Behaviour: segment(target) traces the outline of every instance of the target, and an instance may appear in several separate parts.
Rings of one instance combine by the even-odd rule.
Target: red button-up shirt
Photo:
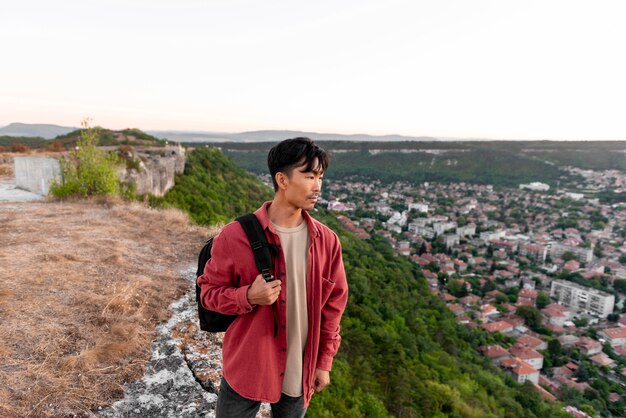
[[[247,236],[238,222],[231,222],[223,228],[213,241],[212,256],[198,280],[201,291],[201,301],[205,308],[227,314],[238,315],[225,334],[223,342],[223,375],[233,389],[242,396],[249,399],[273,403],[280,399],[286,362],[287,347],[286,328],[286,266],[282,249],[274,260],[274,276],[282,281],[281,292],[276,303],[278,314],[278,335],[274,337],[274,314],[272,306],[251,306],[247,299],[247,291],[259,273]],[[303,359],[303,389],[305,408],[309,403],[314,391],[314,374],[316,368],[329,371],[340,344],[339,323],[347,302],[348,288],[342,258],[340,241],[333,231],[303,211],[303,215],[308,227],[310,238],[306,290],[308,322],[308,334]],[[269,244],[280,246],[280,238],[270,223],[267,209],[272,202],[266,202],[255,214],[263,227]]]

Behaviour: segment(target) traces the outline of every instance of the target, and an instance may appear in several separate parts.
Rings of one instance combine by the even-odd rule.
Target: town
[[[624,414],[623,394],[626,390],[626,295],[626,205],[607,205],[594,198],[587,198],[586,192],[609,189],[619,192],[626,181],[626,176],[618,171],[599,172],[571,169],[582,178],[574,192],[550,190],[550,186],[539,182],[520,185],[518,189],[496,189],[492,186],[463,183],[425,183],[415,186],[402,181],[390,185],[352,178],[324,185],[324,203],[348,229],[364,240],[374,233],[386,237],[398,253],[419,264],[432,292],[438,295],[463,325],[486,330],[485,344],[476,349],[519,383],[530,381],[544,398],[563,400],[572,416],[595,416],[595,410],[575,407],[585,398],[597,408],[619,416]]]

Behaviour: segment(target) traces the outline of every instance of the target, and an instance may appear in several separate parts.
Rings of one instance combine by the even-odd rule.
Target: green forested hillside
[[[453,181],[462,181],[511,187],[516,187],[521,183],[541,181],[553,186],[575,179],[572,175],[561,170],[551,161],[544,157],[545,151],[530,153],[520,147],[520,143],[498,142],[389,142],[384,143],[358,142],[325,142],[320,145],[332,153],[332,170],[327,173],[328,179],[342,179],[352,175],[389,182],[402,180],[417,183],[428,181],[448,182]],[[253,172],[265,172],[265,159],[271,143],[224,143],[220,145],[226,154],[242,167]]]
[[[469,329],[458,324],[454,316],[437,297],[431,294],[418,268],[406,259],[396,256],[387,241],[379,237],[361,241],[342,227],[331,214],[319,209],[311,214],[338,232],[343,246],[345,264],[350,290],[350,298],[342,323],[343,342],[334,364],[329,388],[314,396],[308,417],[552,417],[567,416],[558,406],[544,403],[532,389],[518,385],[493,367],[474,351],[477,346],[491,342],[492,337],[481,330]],[[226,221],[258,206],[270,190],[238,168],[217,150],[199,149],[190,155],[184,175],[177,178],[177,184],[164,200],[187,211],[199,222],[210,223]],[[225,204],[221,197],[229,194],[230,204]]]
[[[340,226],[333,216],[317,210],[313,215],[338,232],[343,246],[345,266],[350,288],[350,298],[342,323],[343,342],[332,373],[332,384],[328,390],[314,396],[308,417],[372,416],[425,417],[441,416],[462,417],[515,417],[568,416],[557,406],[544,403],[533,389],[516,384],[509,377],[492,367],[488,361],[476,353],[475,348],[483,344],[493,342],[492,337],[480,329],[470,329],[458,324],[456,318],[436,296],[432,295],[418,268],[405,258],[397,256],[384,238],[375,236],[369,240],[360,240]]]
[[[217,149],[199,148],[189,154],[183,175],[176,176],[175,185],[163,198],[154,198],[153,203],[160,205],[169,205],[185,210],[195,222],[209,225],[217,223],[226,223],[238,216],[257,209],[263,201],[271,199],[273,195],[268,187],[264,185],[252,175],[238,167]]]

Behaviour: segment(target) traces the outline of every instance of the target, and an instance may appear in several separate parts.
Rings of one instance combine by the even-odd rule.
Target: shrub
[[[61,152],[66,150],[66,149],[62,142],[58,140],[56,140],[51,143],[50,144],[47,149],[52,152]]]
[[[14,153],[25,153],[31,150],[30,149],[28,146],[27,146],[23,144],[19,143],[15,143],[10,146],[10,151]]]
[[[62,179],[61,183],[54,182],[50,188],[50,193],[56,197],[63,198],[71,196],[118,195],[121,189],[117,175],[118,156],[97,148],[98,138],[99,133],[98,129],[89,127],[88,120],[82,122],[83,129],[80,133],[80,137],[75,148],[70,153],[69,157],[60,160]]]

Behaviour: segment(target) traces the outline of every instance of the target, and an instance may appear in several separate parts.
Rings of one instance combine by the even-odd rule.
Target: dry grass
[[[88,415],[88,411],[108,404],[122,395],[122,384],[142,376],[144,363],[149,359],[155,325],[169,317],[167,306],[189,287],[180,277],[180,270],[193,264],[210,230],[189,225],[186,215],[176,210],[155,211],[138,204],[129,204],[112,201],[84,202],[0,203],[0,382],[0,417],[60,417],[75,414]]]

